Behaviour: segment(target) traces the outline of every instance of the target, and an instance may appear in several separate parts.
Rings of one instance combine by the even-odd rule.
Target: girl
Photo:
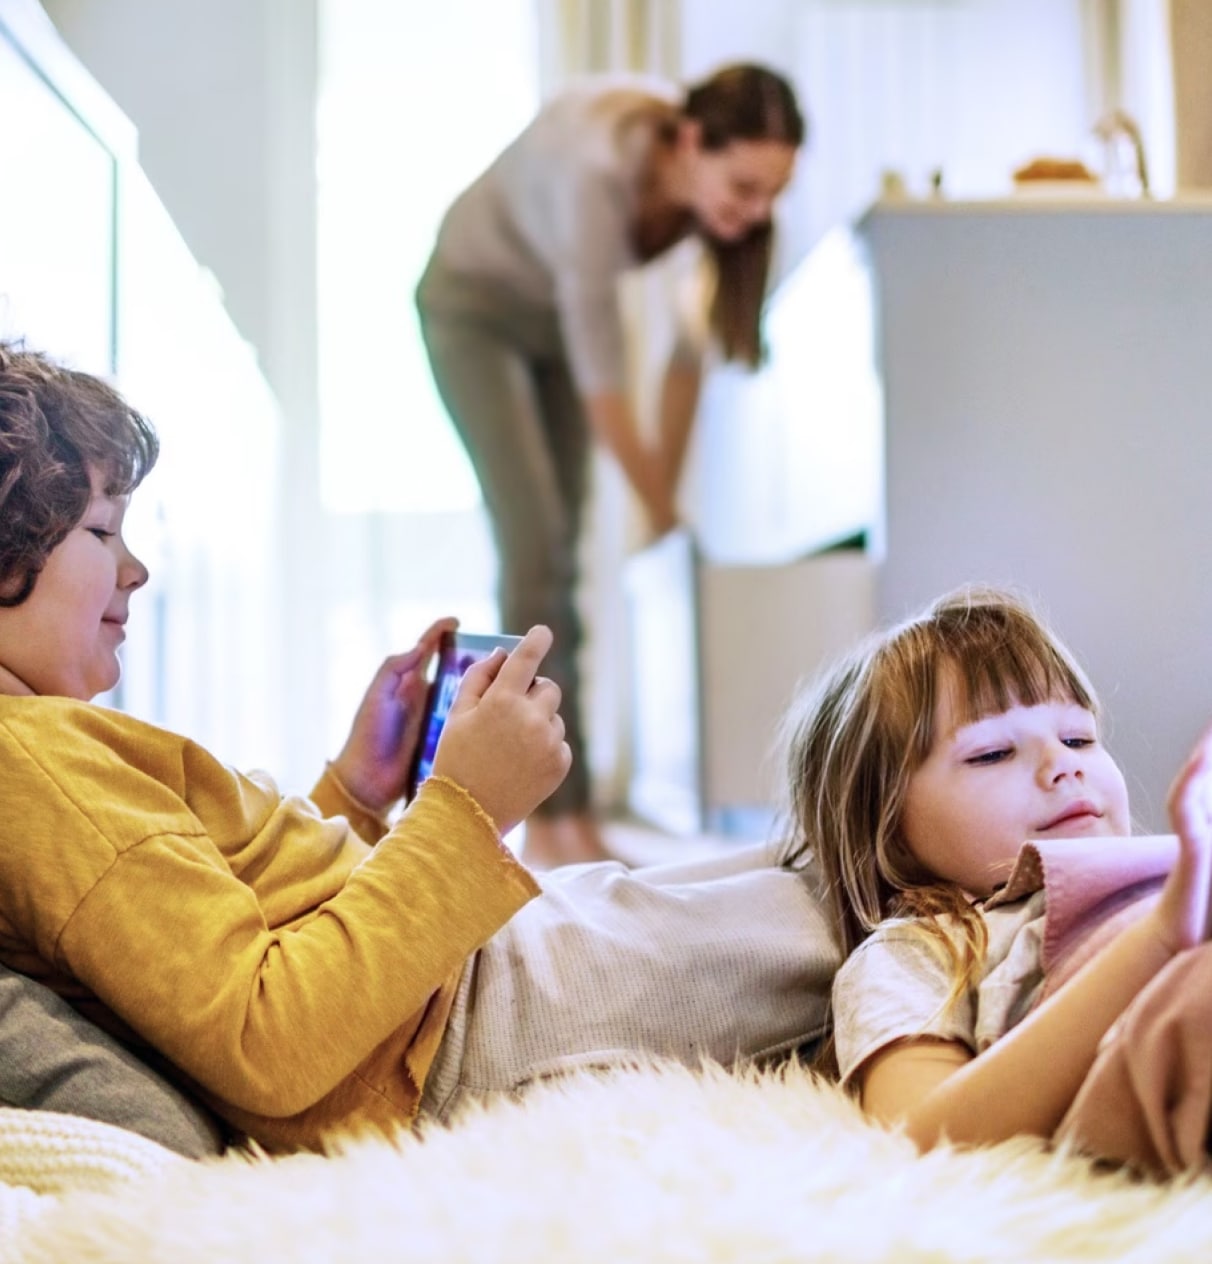
[[[157,458],[151,427],[102,381],[0,343],[0,962],[43,982],[194,1091],[234,1128],[275,1151],[320,1146],[333,1129],[396,1128],[422,1111],[445,1116],[465,1094],[511,1093],[539,1075],[655,1054],[727,1061],[793,1048],[821,1033],[835,957],[808,886],[755,851],[680,870],[629,873],[617,863],[566,870],[544,891],[500,839],[558,786],[570,764],[555,683],[535,674],[552,637],[535,626],[507,658],[502,652],[471,666],[449,712],[430,775],[393,826],[384,818],[400,796],[416,745],[425,668],[449,619],[432,626],[409,652],[388,658],[371,683],[345,744],[308,799],[283,797],[266,774],[239,775],[193,742],[90,701],[116,684],[129,606],[149,574],[122,538],[127,498]]]
[[[792,723],[789,764],[796,832],[793,857],[816,857],[829,888],[835,931],[848,958],[834,983],[836,1069],[876,1120],[899,1121],[922,1148],[939,1141],[993,1142],[1022,1132],[1052,1136],[1089,1073],[1102,1037],[1134,998],[1178,953],[1207,939],[1211,845],[1212,729],[1171,788],[1169,811],[1178,839],[1175,860],[1158,898],[1055,992],[1041,986],[1040,897],[998,902],[1025,840],[1093,840],[1087,857],[1133,846],[1124,777],[1100,740],[1095,692],[1067,650],[1022,602],[997,591],[967,590],[943,597],[922,615],[874,639],[824,678]]]
[[[570,775],[527,825],[525,855],[536,865],[595,859],[605,854],[589,805],[575,661],[581,634],[575,601],[578,541],[590,434],[617,460],[658,535],[675,525],[675,495],[698,393],[700,350],[686,333],[679,338],[664,381],[658,439],[642,438],[627,397],[623,331],[616,292],[620,273],[661,256],[688,236],[702,241],[717,276],[709,323],[724,358],[754,366],[760,358],[760,319],[771,253],[773,205],[789,181],[806,128],[793,91],[784,79],[763,66],[738,63],[682,91],[664,83],[591,77],[557,95],[448,209],[417,293],[421,329],[436,384],[478,476],[498,548],[502,627],[512,630],[542,621],[556,634],[547,669],[561,687],[573,760]]]

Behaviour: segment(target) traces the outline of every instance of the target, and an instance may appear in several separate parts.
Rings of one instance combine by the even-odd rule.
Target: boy
[[[0,877],[0,961],[47,984],[120,1039],[162,1063],[232,1125],[272,1150],[317,1147],[333,1128],[396,1128],[426,1108],[441,1115],[465,1092],[505,1092],[566,1066],[653,1054],[731,1059],[789,1049],[821,1033],[834,954],[812,946],[824,921],[803,880],[756,855],[684,875],[633,876],[616,864],[581,866],[543,891],[500,840],[566,776],[570,760],[555,683],[536,674],[552,634],[536,626],[507,657],[501,651],[471,667],[451,708],[428,780],[390,828],[385,816],[400,797],[417,740],[426,667],[451,619],[434,623],[409,652],[387,658],[370,684],[345,744],[307,799],[284,797],[266,774],[239,774],[187,739],[92,703],[117,682],[129,603],[148,576],[122,537],[127,500],[158,455],[152,427],[104,382],[0,344]]]

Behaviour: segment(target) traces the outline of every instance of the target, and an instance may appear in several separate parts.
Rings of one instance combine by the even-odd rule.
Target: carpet
[[[347,1261],[524,1264],[551,1261],[775,1264],[786,1261],[904,1262],[997,1261],[1205,1261],[1212,1250],[1212,1179],[1202,1176],[1164,1184],[1133,1180],[1025,1139],[967,1153],[943,1148],[921,1157],[905,1139],[867,1124],[847,1097],[799,1067],[742,1076],[662,1066],[598,1075],[587,1073],[536,1087],[523,1100],[467,1109],[449,1129],[432,1127],[414,1138],[347,1140],[337,1153],[269,1159],[232,1155],[198,1164],[179,1160],[103,1191],[81,1190],[47,1198],[6,1245],[21,1264],[126,1264],[167,1260],[177,1264],[315,1264]]]

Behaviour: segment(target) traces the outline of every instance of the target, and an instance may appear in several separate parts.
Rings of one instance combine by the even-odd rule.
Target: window
[[[432,384],[415,319],[412,295],[446,205],[525,124],[538,107],[538,52],[533,0],[445,0],[439,5],[400,4],[395,0],[327,0],[321,3],[321,76],[318,113],[318,249],[321,502],[327,512],[437,512],[475,509],[480,500],[474,476]]]

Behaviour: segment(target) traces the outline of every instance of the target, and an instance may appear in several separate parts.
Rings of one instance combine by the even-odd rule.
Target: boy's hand
[[[1174,951],[1179,951],[1204,941],[1209,935],[1209,905],[1212,882],[1212,730],[1211,726],[1201,736],[1183,768],[1172,783],[1167,800],[1170,822],[1180,842],[1179,858],[1165,885],[1157,911],[1164,919],[1171,935]]]
[[[553,639],[548,628],[536,625],[507,657],[502,649],[470,667],[463,678],[440,737],[434,761],[434,774],[449,777],[472,795],[505,834],[557,788],[567,774],[572,758],[558,709],[562,692],[553,681],[535,674]]]
[[[426,672],[444,633],[456,630],[458,620],[446,617],[433,623],[410,651],[388,657],[378,669],[356,713],[348,739],[332,767],[349,792],[374,811],[383,813],[400,798],[417,744],[428,683]]]

